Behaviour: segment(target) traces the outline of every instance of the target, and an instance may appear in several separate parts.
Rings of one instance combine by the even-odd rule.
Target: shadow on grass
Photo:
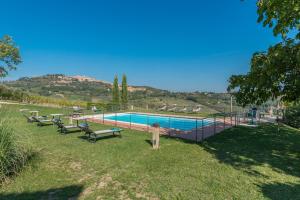
[[[149,139],[147,139],[144,141],[152,147],[152,141]]]
[[[120,136],[118,135],[105,135],[97,137],[96,141],[101,140],[109,139],[116,138],[120,138]],[[89,141],[88,138],[88,136],[86,135],[82,135],[77,137],[83,140]]]
[[[56,131],[62,135],[66,135],[74,133],[83,132],[80,130],[69,130],[65,132],[61,132],[61,130],[58,130]]]
[[[270,199],[274,200],[291,199],[300,199],[300,184],[286,184],[278,183],[274,183],[272,184],[267,184],[260,186],[263,193],[265,197],[267,197]]]
[[[37,124],[37,127],[44,127],[53,126],[53,124]]]
[[[78,198],[80,194],[83,190],[83,186],[79,185],[72,185],[70,186],[65,186],[67,187],[49,189],[44,191],[29,192],[15,193],[4,193],[0,194],[0,199],[3,200],[25,200],[48,199],[78,199]]]
[[[252,175],[263,176],[258,172],[252,169],[253,166],[268,165],[274,170],[280,173],[284,173],[299,177],[300,175],[300,132],[294,129],[282,126],[279,132],[277,132],[277,127],[269,124],[267,125],[263,125],[256,128],[243,127],[239,127],[228,129],[221,133],[213,137],[208,139],[201,144],[200,145],[207,151],[215,155],[215,156],[219,161],[233,166],[239,169],[244,170]]]
[[[168,131],[166,135],[160,135],[160,138],[163,138],[169,140],[167,139],[174,140],[175,140],[189,144],[199,144],[201,143],[194,141],[196,140],[184,139],[186,138],[181,138],[175,135],[176,136],[169,136],[168,133]]]

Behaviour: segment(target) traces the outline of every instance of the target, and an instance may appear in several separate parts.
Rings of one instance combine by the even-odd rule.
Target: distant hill
[[[13,81],[6,81],[3,83],[7,86],[20,89],[27,92],[44,96],[49,96],[59,98],[68,98],[74,100],[83,100],[90,101],[94,98],[104,100],[109,100],[111,93],[112,84],[108,82],[85,76],[68,76],[61,74],[52,74],[36,77],[23,77],[17,80]],[[137,87],[129,86],[128,89],[131,92],[153,90],[149,87]]]
[[[95,102],[100,101],[109,102],[111,98],[111,92],[112,84],[109,82],[85,76],[68,76],[61,74],[49,74],[44,76],[34,77],[24,77],[14,81],[7,81],[3,82],[6,86],[18,89],[31,94],[59,98],[64,98],[74,100],[90,101]],[[195,106],[200,105],[204,108],[210,111],[224,111],[224,107],[228,111],[230,103],[230,98],[228,94],[223,93],[201,92],[172,92],[147,86],[128,86],[129,94],[129,100],[132,104],[143,107],[147,104],[151,106],[158,107],[164,104],[182,106]]]

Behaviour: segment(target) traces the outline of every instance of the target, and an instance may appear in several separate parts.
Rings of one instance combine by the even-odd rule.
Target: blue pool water
[[[198,128],[202,126],[202,120],[198,120],[197,123],[195,119],[182,118],[176,117],[170,117],[154,115],[148,115],[132,113],[132,114],[127,113],[123,113],[121,114],[105,116],[104,118],[108,120],[114,120],[122,122],[128,122],[145,125],[151,125],[155,123],[157,123],[161,126],[159,127],[168,128],[183,130],[185,131],[195,129],[197,126]],[[212,123],[212,121],[205,119],[203,121],[203,127]]]

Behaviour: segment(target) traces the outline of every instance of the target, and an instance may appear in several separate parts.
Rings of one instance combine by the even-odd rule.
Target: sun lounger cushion
[[[77,126],[75,125],[67,125],[69,126],[64,126],[64,128],[69,129],[73,128],[77,128]]]
[[[110,133],[115,132],[112,130],[99,130],[101,131],[96,131],[93,133],[97,134]]]
[[[112,128],[111,130],[115,132],[118,132],[123,130],[119,128],[118,128]]]
[[[86,123],[80,123],[78,126],[78,127],[83,128],[87,128],[88,126],[88,124]]]

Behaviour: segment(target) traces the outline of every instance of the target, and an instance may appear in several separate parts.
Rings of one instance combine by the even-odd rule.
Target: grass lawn
[[[100,139],[95,143],[89,143],[80,132],[63,135],[57,134],[55,126],[38,127],[34,124],[28,124],[18,111],[20,106],[7,106],[11,111],[11,120],[15,121],[15,128],[20,130],[25,137],[29,137],[36,152],[34,156],[25,168],[19,174],[3,184],[0,189],[0,199],[88,199],[300,199],[300,131],[287,127],[283,127],[277,133],[277,127],[270,125],[264,125],[257,128],[250,128],[240,127],[229,129],[207,140],[203,144],[190,143],[183,140],[161,137],[161,148],[156,151],[151,149],[149,142],[150,137],[148,133],[131,130],[124,130],[122,138],[116,137],[107,137]],[[62,113],[60,109],[37,107],[30,108],[40,110],[41,114]],[[94,129],[103,129],[108,127],[98,124],[91,124]]]

